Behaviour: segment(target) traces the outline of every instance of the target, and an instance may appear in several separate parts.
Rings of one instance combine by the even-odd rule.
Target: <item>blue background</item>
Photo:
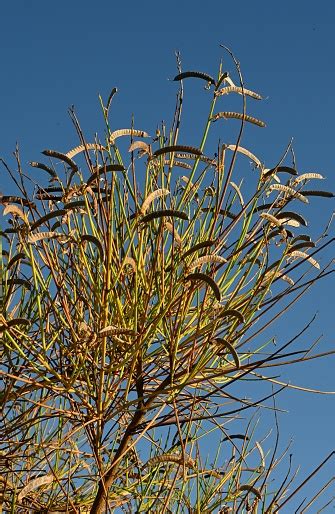
[[[176,74],[174,50],[180,50],[184,70],[201,70],[216,76],[220,59],[224,57],[224,69],[234,70],[232,62],[218,44],[223,43],[232,49],[240,62],[246,86],[262,93],[266,101],[249,105],[249,112],[267,122],[267,129],[247,128],[243,146],[248,147],[270,167],[276,163],[292,136],[299,172],[318,171],[328,178],[320,187],[335,191],[334,168],[334,121],[335,117],[334,84],[335,77],[334,50],[335,7],[332,1],[319,2],[308,5],[304,2],[189,2],[118,2],[99,0],[95,2],[58,0],[57,2],[18,0],[2,3],[0,39],[1,64],[0,101],[0,155],[11,164],[16,140],[20,145],[22,162],[40,159],[40,151],[48,147],[64,152],[79,144],[66,110],[73,103],[88,141],[93,140],[95,131],[103,138],[103,122],[98,99],[98,92],[106,99],[113,86],[117,86],[119,91],[112,104],[112,129],[129,127],[134,113],[135,127],[153,133],[162,119],[171,124],[177,86],[167,80]],[[294,466],[301,465],[298,483],[334,448],[335,397],[309,394],[292,390],[283,392],[277,400],[279,407],[289,412],[279,415],[282,449],[293,437]],[[301,346],[306,348],[318,335],[324,334],[318,351],[334,349],[334,280],[332,274],[316,287],[273,327],[271,332],[280,344],[293,336],[318,310],[318,316],[311,330],[303,336]],[[328,391],[335,390],[333,356],[291,367],[281,375],[292,383]],[[197,146],[200,141],[200,130],[194,114],[207,116],[209,101],[201,84],[185,81],[185,105],[182,143]],[[316,235],[327,222],[334,204],[332,200],[323,201],[310,199],[311,233]],[[334,475],[334,458],[297,498],[296,505]],[[230,127],[238,128],[236,121],[222,126],[221,139],[235,141]],[[264,435],[273,421],[273,416],[263,412],[262,419]],[[10,193],[5,172],[1,170],[0,191]],[[320,262],[325,263],[334,256],[334,247],[329,247]],[[310,509],[312,513],[326,501],[326,497]],[[293,512],[293,504],[283,512]],[[327,497],[334,495],[334,487]],[[324,512],[334,509],[330,505]]]

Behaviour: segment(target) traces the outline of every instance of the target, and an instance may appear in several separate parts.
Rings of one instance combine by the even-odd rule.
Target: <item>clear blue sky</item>
[[[180,50],[184,69],[201,70],[216,75],[220,57],[225,56],[224,67],[233,70],[232,64],[219,46],[220,42],[231,47],[241,64],[246,86],[262,93],[267,100],[255,106],[253,114],[267,121],[267,129],[247,131],[248,146],[271,167],[278,159],[292,135],[299,171],[319,171],[327,177],[326,188],[335,191],[334,135],[335,104],[334,99],[335,65],[335,5],[331,0],[308,3],[289,1],[272,2],[176,1],[115,2],[103,0],[89,1],[63,1],[17,0],[2,3],[0,37],[1,73],[0,92],[0,155],[10,163],[16,140],[20,144],[22,161],[39,160],[41,150],[49,148],[65,151],[79,144],[67,114],[67,108],[74,104],[88,140],[99,130],[102,137],[103,124],[98,101],[98,92],[106,99],[112,87],[118,86],[119,92],[113,104],[113,129],[128,127],[133,112],[136,127],[152,132],[163,118],[170,123],[175,100],[176,84],[167,81],[176,74],[174,51]],[[290,391],[278,398],[278,406],[290,411],[280,416],[282,448],[293,437],[294,465],[301,464],[300,481],[334,448],[335,396],[322,396]],[[334,348],[334,278],[319,284],[305,300],[296,305],[294,312],[281,320],[273,330],[280,342],[294,334],[319,310],[317,321],[304,339],[306,347],[317,335],[323,334],[320,351]],[[288,377],[293,383],[330,391],[335,389],[334,371],[335,357],[290,368]],[[327,217],[334,205],[332,200],[323,203],[311,199],[313,216],[311,232],[316,234],[317,227],[326,223]],[[192,111],[186,107],[185,144],[199,144],[199,135],[192,123]],[[198,105],[200,110],[206,107],[202,86],[198,89],[186,83],[185,87],[190,96],[189,105]],[[305,492],[310,492],[334,473],[334,459]],[[335,255],[333,247],[324,254],[323,263]],[[5,175],[2,171],[0,191],[7,192]]]

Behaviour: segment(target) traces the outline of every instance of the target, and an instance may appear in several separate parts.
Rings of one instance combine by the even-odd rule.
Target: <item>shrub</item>
[[[290,348],[296,337],[275,349],[269,341],[261,341],[258,335],[278,317],[280,303],[283,312],[317,280],[331,272],[328,265],[321,269],[317,255],[330,242],[323,233],[316,246],[307,233],[305,217],[299,211],[315,196],[326,198],[334,195],[309,185],[323,178],[319,173],[298,173],[294,165],[286,165],[289,149],[276,165],[269,168],[240,144],[244,125],[251,123],[257,131],[265,123],[246,113],[246,99],[259,100],[261,96],[245,87],[237,64],[238,86],[220,66],[217,78],[198,72],[182,72],[178,61],[179,90],[172,128],[160,127],[154,138],[136,127],[112,131],[109,122],[114,89],[102,110],[106,124],[106,140],[87,142],[73,110],[69,111],[80,140],[79,146],[66,153],[47,149],[43,153],[50,162],[31,162],[39,183],[24,171],[16,151],[17,173],[4,164],[17,191],[1,198],[7,224],[2,231],[2,257],[1,266],[2,310],[0,325],[3,343],[2,442],[3,509],[12,512],[159,512],[276,512],[287,494],[288,476],[276,489],[269,487],[270,475],[277,463],[275,450],[270,454],[254,436],[255,421],[242,426],[238,413],[259,407],[286,386],[266,375],[265,368],[291,363]],[[194,79],[207,84],[210,106],[200,147],[179,138],[185,80]],[[235,144],[219,143],[217,155],[207,155],[206,147],[212,125],[233,118],[240,120],[240,130]],[[247,375],[280,387],[255,400],[243,398]],[[221,110],[236,93],[243,101],[242,113]],[[212,464],[206,460],[208,441],[219,438]],[[246,169],[244,182],[233,182],[237,162]],[[305,353],[294,358],[303,362]],[[240,428],[233,434],[229,425]]]

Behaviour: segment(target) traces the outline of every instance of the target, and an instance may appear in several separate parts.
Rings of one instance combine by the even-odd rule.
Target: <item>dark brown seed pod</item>
[[[174,156],[178,159],[190,159],[188,160],[194,159],[192,160],[199,158],[199,160],[208,164],[208,165],[215,166],[217,165],[217,161],[216,160],[206,156],[202,154],[203,155],[195,155],[188,153],[183,152],[181,153],[176,153],[176,156]]]
[[[269,232],[269,233],[267,236],[267,240],[269,240],[276,236],[281,235],[282,237],[282,231],[276,228],[276,229],[273,230]],[[286,236],[293,239],[294,235],[291,231],[286,228],[285,227]]]
[[[260,501],[262,498],[262,496],[259,490],[255,487],[249,484],[242,484],[244,485],[240,485],[238,489],[240,491],[245,491],[252,492]]]
[[[50,194],[51,193],[37,193],[36,195],[36,199],[41,200],[46,200],[55,202],[60,201],[62,201],[62,196]]]
[[[232,355],[237,369],[241,368],[240,367],[240,361],[237,353],[234,347],[233,346],[230,342],[223,338],[217,338],[213,341],[220,346],[220,351],[218,352],[218,356],[224,352],[224,349],[228,349],[230,354]]]
[[[220,317],[234,317],[238,319],[240,323],[245,323],[245,320],[243,314],[239,311],[235,309],[229,309],[220,313]]]
[[[13,278],[15,279],[11,279],[9,283],[11,285],[18,285],[26,287],[26,289],[30,290],[32,289],[32,285],[28,280],[17,278]]]
[[[49,149],[42,151],[42,154],[51,157],[61,160],[70,166],[74,172],[78,171],[78,167],[74,161],[66,155],[62,153],[52,150],[47,150]]]
[[[300,191],[300,194],[306,197],[311,196],[323,197],[328,198],[332,198],[335,196],[334,193],[328,191],[314,190],[308,190],[304,191]]]
[[[236,119],[243,120],[256,125],[260,127],[265,127],[266,125],[264,122],[258,119],[248,115],[241,113],[224,111],[218,113],[211,118],[211,122],[215,122],[219,119],[227,119],[231,118]]]
[[[7,265],[7,270],[9,270],[16,262],[20,261],[26,257],[26,254],[21,252],[22,253],[19,253],[10,259],[10,260]]]
[[[84,200],[79,200],[70,202],[64,204],[63,209],[66,210],[78,208],[85,208],[86,206],[86,204]]]
[[[104,253],[102,245],[100,241],[95,236],[88,234],[81,236],[81,243],[85,242],[89,242],[95,244],[99,252],[101,261],[103,261],[104,255]]]
[[[226,437],[222,440],[223,442],[235,439],[246,440],[244,441],[249,441],[250,439],[249,437],[243,434],[232,434]]]
[[[15,234],[19,233],[19,229],[8,228],[7,230],[6,228],[4,232],[7,234],[12,234],[16,233]]]
[[[214,84],[214,86],[216,82],[215,79],[211,76],[205,73],[197,71],[187,71],[179,74],[174,77],[173,81],[178,81],[182,80],[186,78],[199,78],[206,81],[208,83]]]
[[[268,203],[261,205],[257,206],[254,210],[254,212],[258,212],[264,210],[270,210],[268,209],[279,207],[276,203]]]
[[[192,273],[188,275],[187,275],[184,280],[187,281],[189,280],[194,281],[201,281],[207,283],[207,284],[212,290],[217,300],[220,301],[221,296],[220,294],[220,290],[216,283],[212,278],[205,274],[201,273]]]
[[[315,243],[311,241],[306,241],[297,244],[290,247],[287,251],[288,254],[295,251],[299,250],[303,248],[313,248],[315,247]]]
[[[170,209],[165,209],[158,211],[152,212],[146,215],[141,218],[141,222],[145,223],[153,220],[154,219],[158,218],[171,216],[172,217],[176,217],[187,221],[189,220],[188,216],[184,212]]]
[[[56,217],[63,216],[68,212],[64,209],[59,209],[59,210],[51,212],[42,217],[35,222],[31,225],[30,230],[33,231],[38,227],[44,223]]]
[[[11,196],[1,195],[0,193],[0,204],[14,203],[23,206],[27,206],[36,209],[36,207],[35,203],[28,200],[27,199],[16,196]]]
[[[46,192],[50,193],[59,192],[64,192],[64,189],[58,186],[51,186],[44,188],[40,188],[37,190],[37,194],[40,194]]]
[[[53,169],[46,165],[45,164],[33,161],[32,161],[28,163],[31,165],[30,166],[46,171],[52,178],[56,179],[58,178],[57,174]]]
[[[220,209],[219,212],[219,214],[225,217],[227,217],[233,220],[235,219],[237,215],[225,209]],[[216,207],[213,207],[209,208],[202,208],[201,211],[206,213],[208,212],[212,212],[214,213],[216,209],[214,208]]]
[[[62,196],[51,194],[54,193],[64,193],[64,189],[60,187],[56,186],[51,186],[49,187],[43,188],[39,188],[36,193],[36,199],[41,200],[61,201],[62,197]]]
[[[290,242],[292,245],[299,241],[304,241],[309,242],[311,241],[311,237],[310,236],[305,234],[301,234],[293,238]]]
[[[276,213],[276,218],[278,219],[289,218],[294,220],[300,223],[301,225],[306,226],[307,226],[307,221],[300,215],[299,214],[292,211],[282,211],[284,212]]]
[[[201,249],[213,246],[214,243],[215,245],[215,240],[208,240],[199,243],[188,249],[181,257],[181,259],[183,259],[187,257],[189,255]]]
[[[173,145],[169,146],[163,147],[157,150],[153,153],[153,158],[167,153],[176,152],[185,152],[196,155],[201,156],[203,152],[199,149],[191,146],[177,145]]]
[[[17,319],[13,319],[6,321],[6,323],[2,325],[0,325],[0,331],[3,331],[10,327],[18,325],[30,325],[30,321],[28,319],[24,318],[15,318]]]
[[[107,113],[110,107],[111,103],[111,102],[114,96],[117,92],[118,91],[116,87],[114,87],[111,92],[108,98],[106,106],[106,109]]]
[[[121,165],[117,164],[113,164],[111,165],[103,166],[99,167],[97,171],[92,174],[87,181],[88,186],[93,182],[98,179],[101,175],[107,172],[120,171],[125,171],[125,168]]]
[[[287,173],[294,176],[298,175],[298,174],[297,170],[291,167],[283,166],[278,166],[278,167],[270,169],[265,173],[263,174],[263,178],[267,178],[273,174],[282,173]]]

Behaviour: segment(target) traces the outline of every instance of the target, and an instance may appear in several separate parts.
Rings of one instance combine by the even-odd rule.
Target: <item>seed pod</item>
[[[260,127],[265,127],[266,125],[264,122],[258,119],[248,115],[242,113],[223,111],[225,112],[220,112],[215,115],[211,118],[211,121],[214,122],[222,118],[226,119],[231,118],[247,121],[248,122],[256,125]]]
[[[145,131],[133,129],[120,129],[115,131],[111,134],[109,139],[111,144],[114,144],[116,139],[123,136],[143,137],[144,138],[151,137]]]
[[[199,149],[191,146],[177,145],[172,145],[170,146],[163,147],[157,150],[153,153],[153,157],[157,157],[164,154],[174,152],[186,152],[194,155],[201,156],[203,152]]]
[[[173,80],[174,81],[178,81],[182,80],[186,78],[199,78],[211,84],[215,84],[216,83],[215,79],[211,76],[205,73],[197,71],[186,71],[175,76]]]
[[[276,218],[280,220],[284,218],[287,219],[292,219],[296,221],[300,224],[304,226],[307,226],[307,222],[300,214],[290,211],[282,211],[284,212],[276,213]]]
[[[234,317],[238,319],[240,323],[245,323],[245,320],[243,314],[239,311],[235,309],[226,309],[228,310],[224,310],[220,313],[220,317]]]
[[[187,281],[189,280],[194,281],[199,281],[206,282],[211,288],[217,300],[218,300],[219,302],[221,297],[219,288],[216,283],[212,278],[205,274],[201,273],[192,273],[188,275],[187,275],[184,280]]]
[[[315,268],[320,269],[320,266],[318,262],[313,258],[307,254],[303,252],[294,250],[287,255],[287,258],[301,258],[311,263]]]
[[[107,149],[100,144],[94,143],[86,143],[86,145],[80,145],[74,148],[65,154],[67,157],[71,159],[78,154],[86,150],[98,150],[102,151]]]
[[[292,184],[293,185],[295,186],[296,185],[303,181],[313,179],[324,179],[324,178],[321,174],[317,173],[306,173],[297,177]]]
[[[47,221],[56,217],[62,216],[66,215],[67,211],[64,209],[59,209],[59,210],[51,212],[42,217],[32,224],[30,228],[31,230],[32,231]]]
[[[213,342],[217,344],[220,348],[220,350],[217,355],[221,355],[224,351],[225,348],[227,348],[232,356],[234,360],[237,369],[241,368],[240,367],[240,361],[237,353],[235,349],[231,343],[225,339],[223,338],[215,338]]]
[[[274,190],[275,190],[287,193],[297,199],[305,203],[308,203],[308,199],[303,196],[303,195],[292,188],[291,187],[279,184],[273,184],[269,186],[269,190],[270,192]]]
[[[170,191],[166,189],[157,189],[148,195],[148,196],[144,201],[141,208],[141,213],[144,215],[147,211],[152,202],[157,198],[160,198],[169,194],[170,194]]]
[[[212,254],[214,255],[209,255],[203,256],[199,258],[192,262],[190,266],[188,266],[188,270],[191,271],[196,268],[208,263],[215,263],[226,264],[228,260],[220,256],[216,255]]]
[[[56,172],[51,168],[42,163],[41,163],[33,161],[29,162],[30,166],[46,171],[53,179],[57,179],[58,177]]]
[[[63,161],[64,162],[70,166],[74,172],[78,171],[78,168],[75,162],[65,154],[52,150],[45,150],[41,152],[43,154],[50,157],[56,158]]]
[[[97,248],[100,256],[101,261],[103,261],[104,256],[104,252],[103,247],[101,243],[98,238],[92,235],[88,234],[84,235],[82,235],[80,239],[81,243],[86,242],[94,243]]]
[[[213,246],[214,243],[215,245],[215,240],[208,240],[206,241],[205,241],[198,243],[187,250],[181,257],[183,259],[187,257],[189,255],[201,249],[211,247],[209,246]]]
[[[220,96],[231,93],[237,93],[241,95],[245,95],[258,100],[262,100],[262,96],[255,92],[241,87],[235,86],[228,86],[216,91],[215,92],[215,96]]]

